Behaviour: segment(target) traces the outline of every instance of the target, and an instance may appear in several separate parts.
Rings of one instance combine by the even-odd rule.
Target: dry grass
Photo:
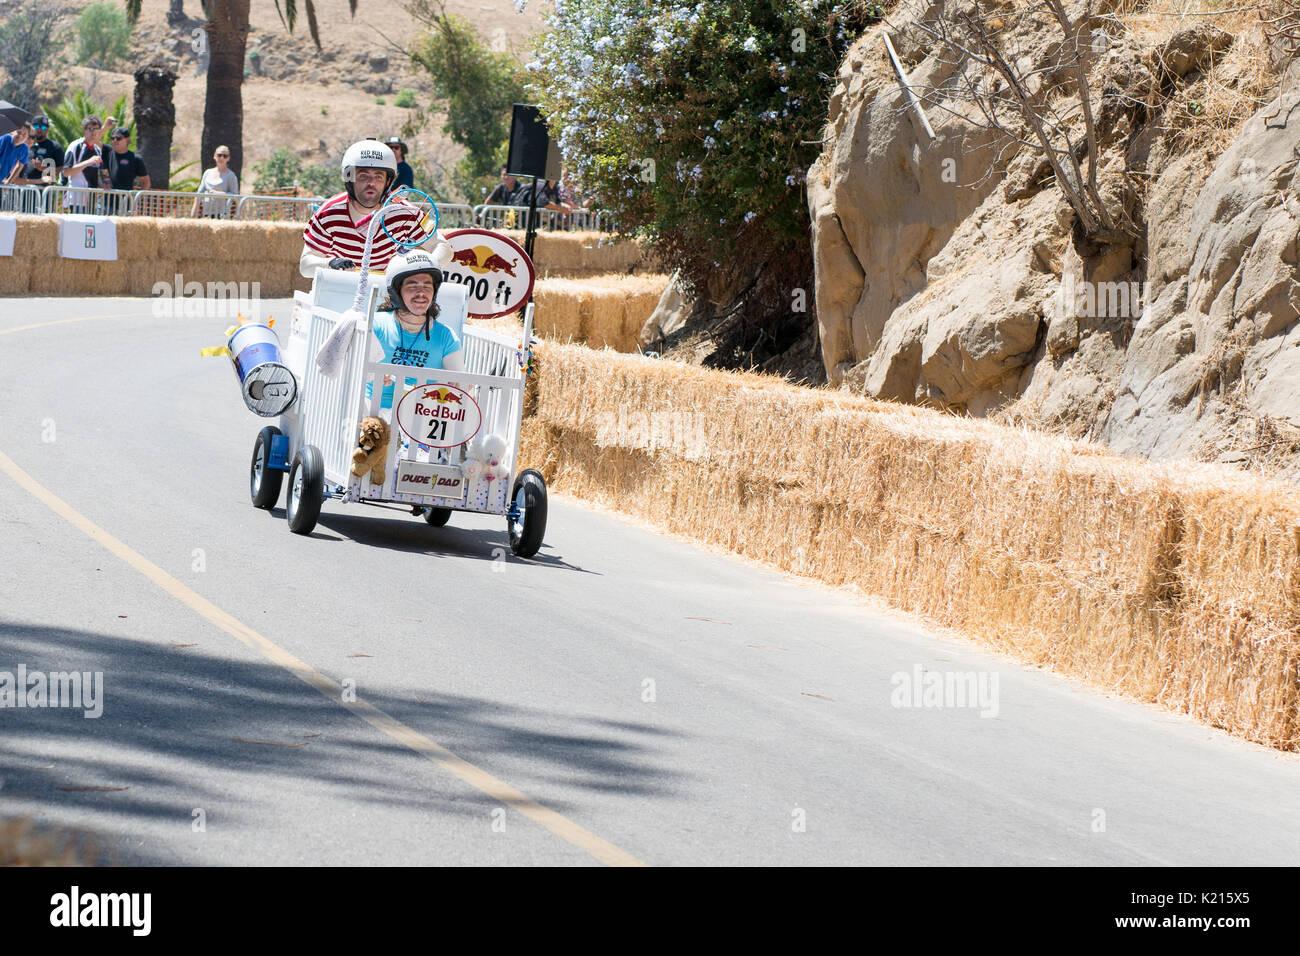
[[[1232,48],[1213,59],[1211,69],[1178,82],[1164,105],[1163,125],[1171,137],[1171,153],[1204,148],[1212,159],[1225,149],[1243,123],[1278,92],[1279,78],[1271,69],[1259,13],[1263,4],[1232,0],[1153,0],[1149,2],[1126,0],[1110,19],[1129,39],[1155,52],[1177,33],[1197,25],[1210,25],[1234,35]]]
[[[98,846],[92,839],[62,829],[40,826],[26,818],[0,821],[0,866],[82,866],[94,864],[101,855]]]
[[[547,345],[542,352],[534,413],[526,425],[526,457],[560,490],[626,510],[663,528],[835,585],[852,584],[1019,657],[1193,716],[1259,743],[1298,749],[1296,668],[1300,650],[1296,589],[1300,581],[1300,507],[1293,490],[1212,466],[1167,467],[1110,456],[1091,446],[980,421],[958,420],[930,411],[788,386],[765,377],[731,374],[568,346]],[[703,436],[703,453],[634,433],[674,414],[708,413],[687,427]],[[610,418],[621,415],[633,427],[610,428]]]

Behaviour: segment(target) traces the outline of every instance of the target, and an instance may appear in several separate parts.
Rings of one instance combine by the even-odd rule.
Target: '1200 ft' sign
[[[530,298],[534,282],[534,268],[524,249],[507,236],[488,230],[473,228],[448,232],[445,237],[453,248],[452,260],[443,268],[445,280],[462,284],[468,290],[468,315],[474,318],[493,318],[517,312]]]

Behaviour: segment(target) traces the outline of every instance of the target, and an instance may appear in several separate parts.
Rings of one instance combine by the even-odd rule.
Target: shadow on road
[[[488,816],[499,803],[448,775],[280,668],[264,660],[230,660],[210,655],[202,646],[122,638],[88,631],[15,624],[0,619],[0,671],[95,671],[94,661],[113,661],[103,672],[103,714],[97,719],[84,718],[82,709],[22,708],[0,710],[0,812],[11,815],[15,803],[33,805],[45,820],[75,821],[93,830],[111,814],[116,831],[132,832],[132,821],[174,821],[182,834],[189,832],[193,807],[223,814],[227,823],[255,833],[263,824],[242,788],[251,774],[284,790],[286,802],[299,793],[327,794],[365,807],[412,807],[441,814]],[[560,781],[572,793],[644,795],[668,792],[680,787],[680,774],[670,769],[655,745],[671,734],[640,722],[617,722],[558,711],[513,706],[507,702],[439,693],[436,688],[366,688],[363,683],[356,696],[526,792],[531,780],[510,779],[510,769],[526,761],[530,778]],[[122,864],[176,863],[135,848],[137,841],[128,839]],[[560,812],[581,811],[583,802],[547,799],[547,805]],[[190,639],[210,643],[210,630]]]
[[[456,527],[457,513],[453,513],[449,523],[441,528],[430,527],[422,518],[402,515],[392,509],[383,509],[373,506],[358,506],[358,510],[348,514],[321,512],[319,524],[358,544],[418,554],[453,556],[478,560],[529,563],[588,574],[600,574],[564,561],[560,556],[541,553],[531,559],[519,559],[511,553],[504,519],[500,519],[500,530],[474,529]],[[549,549],[543,544],[543,552]]]

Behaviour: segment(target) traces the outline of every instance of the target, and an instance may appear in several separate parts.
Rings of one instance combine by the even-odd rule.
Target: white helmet
[[[356,171],[360,168],[374,168],[387,170],[389,174],[387,186],[384,191],[385,196],[396,180],[397,174],[397,161],[394,153],[388,146],[376,140],[364,140],[352,144],[345,152],[341,162],[341,172],[348,194],[352,197]]]
[[[435,303],[431,311],[433,315],[437,315],[436,297],[438,289],[443,280],[443,274],[428,253],[418,249],[413,249],[404,254],[395,256],[391,259],[386,272],[388,283],[388,291],[389,299],[395,307],[404,311],[410,311],[401,297],[400,288],[403,282],[412,276],[419,274],[430,275],[434,283]]]

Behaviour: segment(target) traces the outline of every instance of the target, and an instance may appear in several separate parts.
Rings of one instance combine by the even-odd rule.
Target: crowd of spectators
[[[114,117],[86,116],[82,122],[82,136],[65,147],[49,136],[50,120],[39,114],[13,132],[0,137],[0,184],[45,186],[63,185],[80,189],[150,190],[151,178],[144,160],[131,149],[131,131]],[[486,198],[487,205],[529,207],[532,192],[536,194],[536,208],[560,214],[560,224],[568,226],[572,213],[593,207],[592,199],[579,200],[569,180],[535,180],[523,184],[502,165],[500,181]],[[202,172],[190,216],[212,218],[231,218],[240,188],[238,177],[229,167],[231,152],[224,144],[214,150],[213,165]],[[395,187],[414,186],[414,172],[407,160],[409,147],[395,135],[385,141],[398,158],[398,172]],[[67,192],[62,199],[64,212],[85,212],[95,206],[86,193]]]
[[[532,193],[536,196],[535,208],[561,213],[561,222],[567,222],[573,212],[593,207],[593,199],[579,200],[569,179],[553,180],[534,179],[531,183],[520,184],[517,177],[508,172],[508,166],[502,165],[500,172],[500,181],[487,196],[485,202],[489,205],[524,207],[532,206]]]

